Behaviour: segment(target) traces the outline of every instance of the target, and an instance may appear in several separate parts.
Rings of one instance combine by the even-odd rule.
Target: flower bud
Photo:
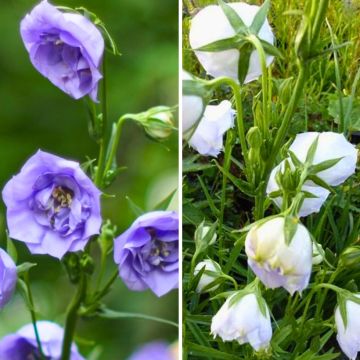
[[[324,259],[324,251],[322,245],[318,243],[313,242],[313,253],[312,264],[315,265],[319,265]]]
[[[233,38],[236,34],[233,28],[224,13],[221,7],[217,5],[210,5],[199,11],[192,20],[189,35],[190,44],[196,55],[199,61],[209,75],[216,77],[226,76],[238,80],[239,59],[242,55],[240,51],[235,48],[219,51],[196,51],[196,49],[223,39]],[[260,7],[255,5],[249,5],[240,1],[239,3],[229,3],[228,5],[234,9],[246,26],[250,26]],[[250,57],[248,70],[243,83],[247,83],[257,79],[262,73],[260,60],[257,51],[253,50]],[[266,19],[258,34],[259,38],[271,44],[274,44],[274,36]],[[266,64],[269,66],[273,60],[273,56],[266,56]]]
[[[242,296],[237,292],[229,297],[214,317],[211,324],[211,334],[216,335],[221,337],[223,341],[237,341],[241,344],[248,343],[257,351],[268,348],[272,335],[272,330],[268,307],[263,299],[260,299],[263,303],[262,309],[259,305],[259,298],[253,293],[246,293]]]
[[[16,286],[17,278],[17,272],[15,263],[12,259],[4,250],[0,248],[0,310],[9,302],[14,292]]]
[[[312,194],[317,197],[305,198],[303,202],[298,215],[301,217],[309,216],[310,214],[319,212],[322,206],[330,193],[330,191],[322,187],[318,186],[314,183],[309,180],[304,183],[301,189],[305,192]],[[284,172],[285,164],[285,160],[284,160],[272,170],[266,190],[267,194],[278,191],[280,189],[279,185],[276,180],[276,177],[279,171]],[[282,206],[283,200],[281,196],[271,199],[281,210]],[[286,159],[288,160],[292,168],[293,166],[290,159]]]
[[[247,141],[249,145],[251,148],[255,148],[257,149],[261,147],[262,143],[262,135],[260,129],[256,126],[250,128],[246,136]]]
[[[211,283],[218,278],[221,274],[222,273],[220,265],[216,262],[210,259],[205,259],[197,264],[195,268],[194,273],[195,277],[205,266],[205,271],[201,276],[201,277],[198,283],[196,291],[199,293],[204,292],[203,289],[205,288]],[[219,286],[220,285],[216,285],[206,290],[207,291],[212,291],[216,290]],[[205,273],[206,271],[210,271],[211,272],[215,274],[209,274]]]
[[[234,117],[235,111],[232,109],[230,101],[224,100],[218,105],[208,105],[206,108],[202,118],[194,133],[189,141],[189,145],[192,147],[202,155],[217,157],[222,150],[223,146],[223,136],[227,130],[233,127],[234,123]]]
[[[195,242],[198,244],[202,243],[205,239],[211,227],[210,226],[206,226],[200,225],[196,230],[194,235],[195,239]],[[208,241],[208,245],[214,244],[217,238],[217,234],[215,232],[214,234],[210,240]]]
[[[345,268],[351,267],[354,266],[360,266],[360,246],[351,246],[344,250],[344,252],[340,255],[339,264]]]
[[[346,355],[350,360],[356,360],[358,351],[360,351],[360,335],[359,331],[360,323],[360,304],[354,302],[349,299],[344,300],[345,302],[346,321],[343,318],[340,310],[340,306],[337,307],[335,311],[335,319],[337,330],[337,340],[341,349]],[[360,298],[360,294],[354,294],[356,297]]]
[[[195,91],[187,91],[189,90],[186,85],[184,81],[194,80],[195,78],[187,72],[183,70],[182,72],[183,82],[182,112],[182,132],[185,133],[188,131],[199,121],[203,114],[205,105],[204,106],[205,102],[200,94],[195,94]]]
[[[280,216],[253,226],[247,235],[245,242],[245,250],[248,257],[248,264],[253,271],[268,288],[274,288],[283,287],[292,295],[296,290],[300,292],[307,287],[311,273],[312,263],[312,244],[310,235],[307,229],[300,223],[292,225],[295,226],[290,242],[286,241],[286,223],[284,217]]]
[[[171,108],[164,106],[159,106],[148,110],[145,114],[147,114],[146,118],[141,122],[144,127],[145,132],[152,138],[160,141],[168,138],[171,134],[174,128],[174,118],[172,113]]]
[[[320,133],[316,132],[305,132],[297,135],[289,150],[291,150],[301,162],[305,162],[308,154],[308,151],[318,136],[318,141],[312,164],[315,165],[331,160],[340,159],[336,164],[316,174],[321,180],[332,186],[336,186],[342,183],[355,172],[358,152],[354,145],[347,141],[343,134],[331,132],[324,132]]]

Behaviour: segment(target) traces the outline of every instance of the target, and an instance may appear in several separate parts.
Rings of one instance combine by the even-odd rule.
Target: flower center
[[[62,208],[70,208],[71,206],[74,194],[70,189],[60,186],[58,186],[53,189],[51,197],[54,199],[54,209],[55,213],[59,212]]]
[[[166,265],[166,263],[171,262],[170,258],[176,248],[176,243],[173,241],[162,241],[157,234],[155,229],[151,228],[146,229],[151,236],[151,240],[143,247],[141,251],[143,259],[149,264],[157,267]]]

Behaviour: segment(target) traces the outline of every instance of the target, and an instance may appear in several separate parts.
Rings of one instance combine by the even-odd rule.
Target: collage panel
[[[360,210],[358,159],[359,152],[360,6],[359,1],[295,0],[250,0],[245,2],[220,0],[182,0],[182,87],[183,181],[182,185],[183,255],[183,359],[278,359],[283,360],[358,359],[360,308],[359,248]]]
[[[0,360],[132,360],[159,359],[174,360],[178,358],[178,232],[179,228],[177,107],[178,99],[178,2],[173,0],[162,3],[146,1],[23,0],[2,2],[0,6],[0,26],[3,46],[0,50],[0,104],[0,189]]]

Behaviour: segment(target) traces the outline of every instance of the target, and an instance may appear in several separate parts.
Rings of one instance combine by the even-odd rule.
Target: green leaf
[[[341,316],[344,324],[344,327],[346,330],[347,326],[347,315],[346,304],[346,300],[342,295],[338,294],[337,299],[338,300],[338,304]]]
[[[313,198],[318,198],[318,196],[310,192],[306,191],[302,191],[304,190],[300,191],[304,194],[304,198],[310,198],[308,199]]]
[[[322,187],[328,190],[333,193],[334,193],[334,189],[327,184],[326,182],[316,175],[309,175],[308,174],[307,179],[312,181],[317,185]]]
[[[312,164],[314,159],[318,144],[319,139],[319,135],[318,134],[310,146],[307,153],[306,158],[306,163]]]
[[[187,347],[188,352],[192,354],[192,359],[197,359],[198,357],[202,357],[214,359],[227,360],[237,360],[242,359],[237,356],[229,354],[225,352],[211,348],[206,346],[200,345],[193,343],[188,342],[184,345]]]
[[[267,317],[268,313],[268,308],[266,302],[259,292],[257,295],[256,293],[256,297],[259,307],[260,311],[265,318]]]
[[[17,274],[19,275],[23,273],[27,272],[32,268],[38,265],[36,264],[38,263],[34,263],[26,262],[17,266]]]
[[[213,52],[225,51],[226,50],[232,49],[236,49],[245,44],[245,40],[239,40],[239,38],[236,34],[235,36],[229,38],[221,39],[205,45],[198,48],[194,49],[194,51]]]
[[[250,58],[253,51],[252,46],[251,44],[245,44],[247,45],[243,46],[239,57],[238,68],[238,77],[240,84],[244,84],[245,79],[248,73]]]
[[[284,57],[281,51],[277,48],[271,44],[265,41],[260,39],[260,41],[262,45],[265,52],[266,53],[273,56],[281,58],[281,59],[284,58]]]
[[[347,130],[352,132],[355,131],[360,131],[360,100],[357,98],[352,99],[352,96],[342,96],[342,103],[344,110],[344,112],[347,116],[346,122],[347,126]],[[334,118],[335,123],[340,124],[340,119],[341,111],[338,96],[331,94],[329,100],[328,111],[329,115]]]
[[[116,319],[125,318],[132,319],[136,318],[139,319],[148,320],[161,323],[170,325],[178,328],[178,324],[172,321],[144,314],[138,313],[122,312],[116,311],[106,308],[101,308],[100,312],[98,314],[99,317],[110,319]]]
[[[218,0],[218,3],[228,20],[230,24],[236,33],[241,33],[245,34],[247,27],[241,18],[233,8],[222,0]]]
[[[175,189],[164,199],[155,206],[154,210],[167,210],[177,191],[177,189]]]
[[[341,158],[332,159],[324,161],[315,165],[313,165],[310,167],[310,171],[311,173],[316,174],[319,172],[326,170],[336,165],[339,161],[343,159],[343,157],[339,157]]]
[[[297,166],[298,168],[303,166],[303,164],[298,158],[293,151],[289,150],[288,149],[289,155],[292,161],[296,168]]]
[[[298,219],[292,216],[285,216],[284,232],[285,240],[286,245],[290,245],[293,238],[297,230],[298,224]]]
[[[146,212],[134,202],[133,201],[129,196],[126,196],[126,199],[128,202],[131,210],[136,217],[143,215]]]
[[[253,33],[257,35],[258,34],[266,19],[270,6],[270,0],[265,0],[265,1],[260,8],[256,14],[251,25],[250,24],[250,29],[252,32]]]

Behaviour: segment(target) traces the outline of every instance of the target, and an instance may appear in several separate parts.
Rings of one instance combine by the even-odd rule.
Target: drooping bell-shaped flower
[[[283,287],[291,294],[297,291],[300,292],[307,287],[311,273],[312,265],[312,244],[310,235],[307,229],[301,223],[293,222],[293,229],[290,241],[286,237],[285,229],[286,221],[284,216],[279,216],[253,226],[247,235],[245,243],[245,250],[248,257],[248,263],[250,267],[267,288],[274,288]],[[289,221],[297,221],[295,219]]]
[[[222,273],[220,265],[218,263],[211,259],[205,259],[197,264],[195,268],[194,273],[195,276],[200,272],[202,268],[205,268],[205,271],[201,276],[197,286],[196,291],[199,293],[204,292],[204,289],[211,283],[218,278],[218,276]],[[205,291],[212,291],[216,290],[219,286],[220,285],[216,285]],[[206,271],[212,272],[210,274],[206,273]]]
[[[239,297],[238,292],[229,297],[212,319],[211,328],[211,333],[215,336],[221,337],[223,341],[238,341],[239,344],[249,343],[256,351],[262,350],[266,350],[269,346],[272,335],[272,331],[269,310],[264,300],[259,298],[253,293],[249,293]],[[262,308],[259,303],[259,300],[263,302]]]
[[[237,33],[224,12],[221,6],[217,5],[209,5],[198,12],[191,22],[189,37],[190,44],[196,55],[199,61],[209,75],[216,77],[226,76],[238,80],[239,76],[239,58],[248,56],[246,49],[248,43],[239,50],[241,39],[236,37]],[[260,7],[255,5],[250,5],[242,2],[228,4],[236,13],[246,27],[251,26]],[[262,73],[260,59],[257,52],[254,48],[250,54],[246,76],[245,75],[243,83],[247,83],[257,79]],[[274,42],[274,35],[266,18],[257,34],[258,38],[272,45]],[[209,51],[197,50],[205,46],[226,39],[233,39],[232,45],[227,46],[222,46],[221,50],[213,50]],[[266,55],[266,66],[270,65],[273,60],[273,56]]]

